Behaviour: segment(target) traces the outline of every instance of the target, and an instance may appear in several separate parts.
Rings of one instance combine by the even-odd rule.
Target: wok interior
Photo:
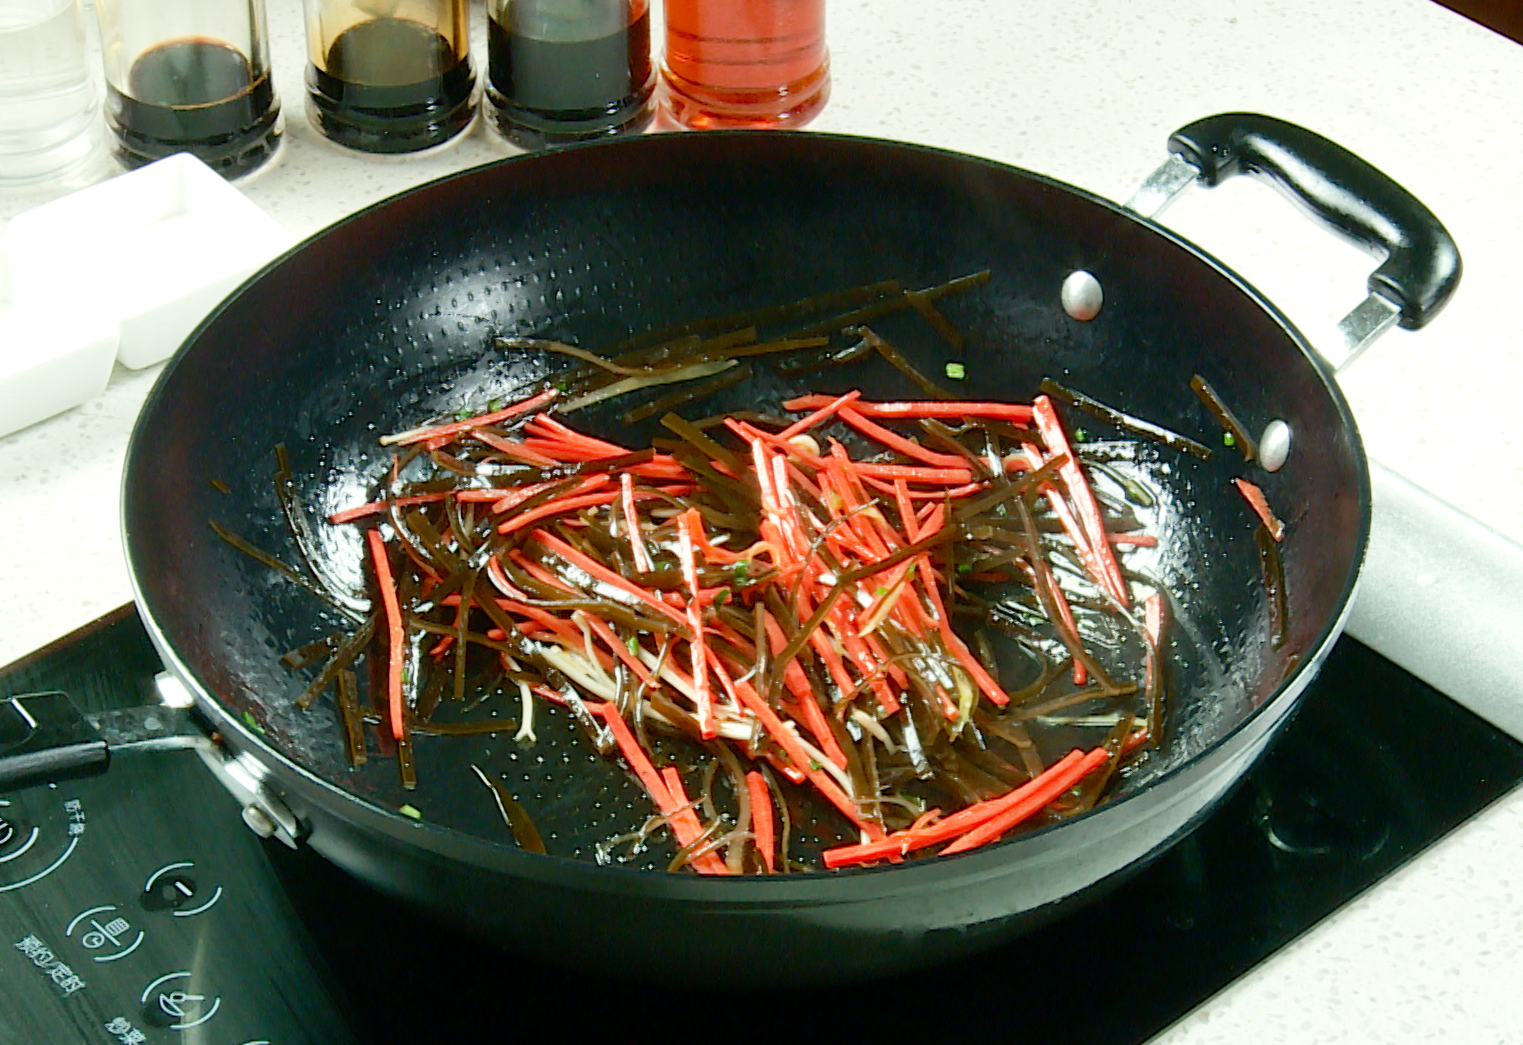
[[[1292,425],[1292,462],[1276,476],[1247,468],[1235,450],[1219,450],[1207,464],[1144,443],[1162,499],[1147,567],[1171,592],[1168,750],[1124,785],[1132,792],[1217,741],[1271,696],[1348,596],[1360,552],[1361,453],[1344,405],[1277,318],[1204,258],[1092,198],[1008,168],[929,150],[820,136],[671,136],[558,152],[475,171],[389,201],[320,234],[237,293],[171,363],[144,412],[130,452],[125,513],[131,561],[147,613],[205,689],[288,759],[354,795],[392,809],[410,802],[430,821],[499,842],[507,836],[468,762],[499,771],[533,813],[553,853],[589,855],[593,844],[645,820],[649,801],[615,762],[598,757],[562,716],[541,711],[540,743],[522,748],[505,735],[417,740],[418,791],[403,792],[390,758],[349,769],[330,695],[307,714],[292,706],[312,672],[288,673],[278,655],[342,626],[342,618],[214,537],[209,519],[294,563],[273,488],[274,444],[286,444],[301,498],[316,517],[369,499],[390,457],[376,436],[512,394],[568,360],[493,348],[494,335],[553,337],[597,350],[644,330],[890,278],[916,288],[988,268],[989,284],[941,305],[967,336],[965,397],[1029,401],[1046,375],[1128,412],[1219,446],[1220,431],[1186,385],[1201,372],[1255,432],[1276,416]],[[922,398],[907,378],[878,361],[784,379],[769,367],[685,413],[772,408],[792,394],[861,388],[866,398]],[[1245,473],[1261,485],[1290,528],[1283,550],[1291,612],[1290,641],[1272,651],[1250,513],[1229,480]],[[877,324],[924,372],[940,376],[948,348],[911,314]],[[1073,322],[1058,305],[1060,283],[1076,267],[1094,272],[1105,291],[1105,307],[1092,323]],[[570,424],[634,447],[646,446],[657,422],[621,426],[625,401],[569,415]],[[334,573],[363,586],[361,530],[317,524]],[[1096,439],[1128,436],[1071,413]]]

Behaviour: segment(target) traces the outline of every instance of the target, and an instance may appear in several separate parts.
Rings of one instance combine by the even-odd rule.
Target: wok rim
[[[1137,799],[1171,785],[1223,753],[1264,716],[1279,714],[1277,729],[1318,671],[1345,627],[1367,556],[1373,508],[1369,462],[1353,413],[1331,367],[1290,320],[1255,287],[1218,258],[1171,229],[1091,191],[1027,169],[961,151],[877,137],[807,131],[714,130],[697,133],[645,135],[580,143],[542,152],[508,157],[432,179],[377,201],[312,233],[257,270],[229,294],[195,327],[164,366],[140,410],[126,448],[119,500],[120,525],[130,584],[142,624],[168,667],[188,686],[200,708],[238,751],[254,754],[284,787],[280,774],[289,774],[339,808],[327,810],[358,828],[375,831],[447,859],[457,859],[486,870],[608,894],[649,895],[769,908],[807,901],[814,905],[863,900],[863,886],[894,872],[893,882],[922,889],[946,880],[989,876],[997,866],[1019,861],[1021,850],[1063,828],[1115,818]],[[201,684],[165,635],[142,588],[126,508],[138,459],[138,446],[171,378],[230,304],[250,293],[271,273],[321,239],[414,198],[462,180],[485,178],[506,165],[554,161],[582,151],[704,148],[701,142],[760,138],[822,141],[889,152],[920,154],[1012,175],[1071,195],[1135,223],[1187,252],[1227,282],[1222,293],[1235,289],[1266,314],[1317,376],[1350,440],[1359,501],[1355,554],[1336,606],[1303,657],[1258,706],[1204,748],[1131,793],[1068,820],[1016,835],[945,860],[921,856],[904,863],[773,875],[687,875],[594,863],[580,858],[526,853],[514,844],[419,820],[346,790],[317,775],[264,740]],[[873,892],[880,896],[903,891],[889,886]]]

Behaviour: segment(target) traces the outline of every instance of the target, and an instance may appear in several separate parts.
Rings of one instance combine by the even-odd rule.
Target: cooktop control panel
[[[0,1042],[100,1045],[185,1041],[215,1045],[287,1045],[352,1041],[292,916],[254,836],[243,826],[235,800],[220,791],[194,751],[132,753],[117,758],[106,775],[0,795],[0,1033]]]
[[[0,1045],[138,1045],[183,1042],[198,1045],[344,1045],[355,1040],[323,968],[262,851],[263,843],[244,826],[237,801],[222,789],[194,750],[127,752],[116,755],[103,775],[0,792]],[[0,673],[0,702],[45,690],[63,692],[85,714],[151,703],[157,660],[130,613],[72,637],[67,651],[44,651]]]

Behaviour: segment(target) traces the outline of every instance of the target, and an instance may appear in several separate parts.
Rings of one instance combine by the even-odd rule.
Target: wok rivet
[[[1291,448],[1291,429],[1283,420],[1275,419],[1267,425],[1259,441],[1259,457],[1262,467],[1269,472],[1277,472],[1286,462]]]
[[[1098,280],[1086,270],[1076,270],[1068,275],[1063,283],[1060,296],[1063,308],[1073,319],[1083,322],[1089,321],[1099,314],[1103,301],[1103,292]]]

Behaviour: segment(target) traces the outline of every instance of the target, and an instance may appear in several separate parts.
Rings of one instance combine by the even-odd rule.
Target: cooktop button
[[[152,1026],[179,1031],[187,1030],[204,1024],[213,1018],[220,1008],[221,998],[212,994],[199,984],[190,971],[177,971],[157,977],[144,988],[140,995],[142,1020]]]
[[[29,833],[25,825],[0,816],[0,857],[16,850]]]
[[[121,915],[116,905],[105,904],[88,908],[77,915],[68,923],[64,935],[91,953],[92,960],[98,963],[112,962],[128,956],[142,944],[146,934]]]
[[[157,912],[168,911],[175,917],[191,917],[202,913],[214,906],[221,898],[223,890],[218,886],[208,891],[202,888],[189,873],[195,866],[194,862],[186,861],[164,865],[148,877],[139,900],[144,909]]]

